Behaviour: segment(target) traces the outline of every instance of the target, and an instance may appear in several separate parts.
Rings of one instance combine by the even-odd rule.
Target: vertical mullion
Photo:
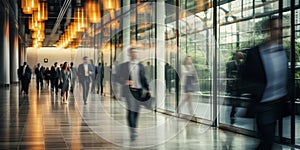
[[[176,59],[176,71],[177,69],[176,78],[176,91],[175,89],[176,93],[176,109],[178,114],[179,112],[178,108],[179,102],[179,96],[180,88],[179,90],[180,86],[179,84],[180,80],[179,77],[178,72],[180,69],[180,65],[179,61],[180,63],[179,48],[179,36],[180,38],[179,33],[179,6],[180,0],[176,0],[175,4],[176,6],[176,13],[175,15],[176,19],[175,17],[176,23],[176,54],[177,52]]]
[[[213,29],[214,41],[214,45],[213,62],[213,75],[212,79],[213,89],[213,95],[212,99],[213,103],[212,102],[213,108],[213,114],[212,118],[214,128],[215,126],[216,128],[218,124],[217,122],[218,118],[217,117],[217,83],[217,49],[217,31],[217,8],[218,0],[213,0]]]
[[[291,14],[291,48],[291,65],[292,81],[292,107],[291,124],[291,144],[295,144],[295,110],[295,4],[295,0],[290,0]]]

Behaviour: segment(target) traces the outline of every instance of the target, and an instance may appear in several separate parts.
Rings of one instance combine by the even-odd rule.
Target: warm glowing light
[[[29,17],[28,22],[28,26],[30,30],[34,30],[33,29],[32,26],[33,28],[32,21],[32,17]]]
[[[95,0],[88,0],[85,5],[86,15],[87,13],[90,22],[93,23],[99,23],[101,18],[100,8],[100,4]]]
[[[32,33],[32,38],[37,39],[37,38],[42,39],[46,38],[45,37],[44,31],[38,30]]]
[[[111,10],[116,8],[116,1],[118,0],[103,0],[103,6],[104,10]]]
[[[23,13],[26,14],[32,14],[32,12],[33,10],[37,10],[38,8],[39,1],[37,0],[22,0],[22,5]]]
[[[84,29],[86,29],[88,25],[86,15],[83,8],[82,7],[78,7],[75,11],[75,16],[74,14],[75,18],[75,21],[77,25],[77,27],[76,28],[78,32],[84,32]]]
[[[119,21],[117,20],[113,21],[112,20],[111,25],[112,29],[118,29],[119,27]]]
[[[40,2],[39,4],[38,11],[39,15],[38,13],[39,21],[43,21],[48,20],[48,6],[46,2]]]
[[[31,26],[31,30],[35,31],[39,30],[44,31],[45,29],[45,23],[43,22],[39,22],[35,20],[32,20]]]

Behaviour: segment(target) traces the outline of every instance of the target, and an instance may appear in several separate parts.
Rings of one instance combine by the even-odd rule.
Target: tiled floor
[[[207,126],[168,116],[143,109],[139,119],[138,137],[136,141],[130,142],[126,119],[126,111],[123,107],[124,103],[119,101],[112,101],[107,97],[103,97],[93,94],[90,95],[88,105],[84,105],[80,98],[80,90],[75,91],[75,96],[71,96],[68,104],[62,104],[59,96],[54,95],[47,89],[36,91],[34,85],[31,85],[29,97],[19,94],[19,87],[12,84],[10,88],[0,88],[0,98],[1,102],[0,109],[0,130],[1,134],[0,139],[0,149],[51,149],[55,150],[66,149],[130,149],[134,148],[143,149],[154,149],[163,150],[168,149],[172,150],[199,149],[235,149],[239,150],[248,149],[254,149],[258,141],[257,139],[217,129]],[[285,146],[281,146],[276,144],[274,149],[294,149]]]

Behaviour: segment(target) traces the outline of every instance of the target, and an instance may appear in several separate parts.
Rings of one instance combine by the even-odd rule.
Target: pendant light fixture
[[[115,0],[102,0],[103,4],[104,11],[105,10],[111,10],[115,8]]]
[[[96,0],[89,0],[85,3],[85,7],[86,13],[89,19],[89,22],[94,23],[99,23],[101,19],[100,7],[100,3]]]
[[[22,9],[24,14],[32,14],[32,12],[33,10],[37,10],[38,9],[38,5],[39,1],[37,0],[22,0]]]
[[[83,8],[82,7],[78,7],[77,9],[76,7],[75,14],[75,21],[77,25],[77,27],[76,27],[78,32],[85,32],[83,31],[87,28],[88,24],[85,12]]]
[[[48,5],[46,1],[42,1],[39,3],[38,10],[38,14],[39,12],[38,16],[40,21],[44,21],[48,20]]]

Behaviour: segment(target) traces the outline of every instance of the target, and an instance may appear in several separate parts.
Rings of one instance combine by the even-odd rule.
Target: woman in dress
[[[192,93],[195,92],[195,86],[194,86],[197,81],[196,78],[196,74],[195,70],[192,65],[192,60],[191,56],[187,56],[185,59],[184,63],[181,69],[182,69],[182,78],[181,78],[183,82],[184,92],[186,93],[185,96],[185,97],[179,105],[178,107],[179,111],[186,102],[188,105],[189,112],[192,116],[193,115],[192,98]]]
[[[67,62],[65,62],[62,67],[61,72],[61,77],[62,87],[61,92],[63,97],[63,101],[66,105],[68,102],[68,98],[70,87],[69,89],[70,85],[71,77],[71,73],[69,65]]]

